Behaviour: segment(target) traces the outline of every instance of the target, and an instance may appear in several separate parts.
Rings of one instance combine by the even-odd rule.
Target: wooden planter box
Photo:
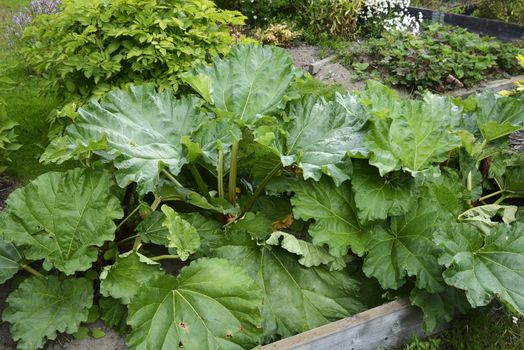
[[[263,346],[261,350],[374,350],[378,348],[384,348],[400,346],[406,344],[415,336],[422,338],[430,335],[422,330],[422,311],[411,304],[405,298],[382,305],[347,318],[342,319],[288,338]]]
[[[524,26],[500,21],[457,14],[446,13],[442,13],[438,11],[422,8],[409,7],[408,10],[411,14],[417,17],[419,13],[422,13],[424,19],[431,20],[437,22],[441,22],[452,25],[462,27],[472,32],[482,35],[492,36],[504,41],[519,40],[524,40]]]

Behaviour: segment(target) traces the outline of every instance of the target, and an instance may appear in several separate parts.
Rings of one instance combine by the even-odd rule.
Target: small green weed
[[[406,350],[439,350],[441,342],[441,340],[437,338],[429,338],[425,340],[423,340],[417,337],[416,337],[403,349]]]

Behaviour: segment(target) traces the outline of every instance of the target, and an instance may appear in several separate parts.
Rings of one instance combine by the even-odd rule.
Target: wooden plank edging
[[[505,79],[495,80],[489,81],[482,85],[467,89],[460,89],[452,91],[447,94],[451,96],[464,98],[474,93],[483,91],[490,90],[494,92],[498,92],[504,90],[513,90],[515,87],[515,82],[520,81],[524,81],[524,75],[520,75]]]
[[[318,61],[312,63],[307,66],[307,70],[311,75],[315,75],[319,72],[321,68],[332,61],[337,57],[333,55]]]
[[[350,317],[345,318],[285,339],[263,346],[261,350],[370,350],[374,350],[381,347],[385,348],[402,345],[408,341],[414,336],[424,337],[428,335],[422,329],[422,311],[415,306],[411,306],[408,300],[402,299],[373,308]]]

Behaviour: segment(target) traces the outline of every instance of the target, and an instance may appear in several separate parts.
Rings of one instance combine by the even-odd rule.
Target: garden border
[[[423,313],[418,307],[410,305],[408,299],[402,299],[384,304],[357,314],[325,325],[273,343],[263,346],[261,350],[316,350],[320,349],[339,350],[373,350],[382,347],[400,346],[411,340],[413,336],[424,338],[441,330],[444,326],[431,333],[427,333],[422,329],[423,319]]]
[[[418,17],[419,13],[422,13],[424,19],[431,20],[435,22],[442,22],[447,24],[461,27],[478,34],[492,36],[504,41],[519,40],[524,40],[524,26],[512,23],[489,19],[481,18],[465,15],[446,13],[424,8],[408,7],[409,13]]]
[[[499,92],[503,90],[513,90],[515,87],[515,82],[520,81],[524,81],[524,74],[515,76],[505,79],[493,80],[484,82],[480,85],[475,86],[471,88],[464,88],[451,91],[445,94],[449,96],[465,98],[474,93],[483,91],[490,90],[494,92]]]

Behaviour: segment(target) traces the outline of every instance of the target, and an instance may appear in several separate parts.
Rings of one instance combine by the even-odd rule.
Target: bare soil
[[[510,146],[513,150],[524,153],[524,131],[520,131],[513,133],[510,137]]]
[[[327,83],[339,84],[351,91],[364,89],[365,83],[362,81],[353,81],[351,71],[347,69],[340,64],[335,62],[329,62],[320,68],[320,70],[313,76],[317,79]],[[306,71],[309,65],[321,60],[320,54],[320,50],[317,46],[302,44],[296,44],[298,45],[286,49],[288,53],[292,56],[295,66],[302,68]]]
[[[17,181],[16,181],[12,178],[4,175],[0,175],[0,211],[2,211],[5,207],[5,202],[10,193],[15,190],[18,185]]]

